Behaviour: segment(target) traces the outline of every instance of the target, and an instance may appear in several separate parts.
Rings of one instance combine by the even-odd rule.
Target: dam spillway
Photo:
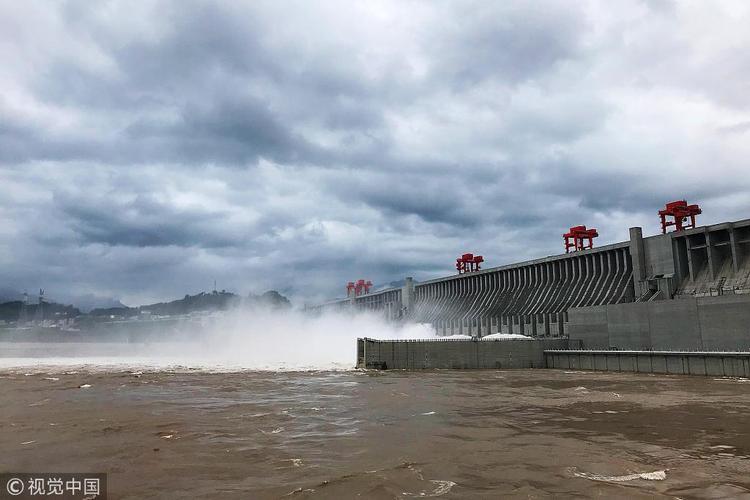
[[[420,282],[407,278],[403,286],[333,301],[311,308],[315,310],[367,310],[379,312],[389,319],[432,324],[439,335],[463,334],[478,337],[496,333],[516,333],[538,338],[569,337],[583,347],[645,349],[657,348],[706,349],[706,342],[690,340],[681,331],[700,331],[715,327],[727,332],[727,339],[715,339],[710,347],[746,349],[750,346],[750,218],[645,237],[640,227],[630,228],[628,241],[564,254]]]
[[[414,288],[413,306],[407,312],[406,319],[433,324],[440,335],[461,334],[479,336],[495,333],[518,333],[530,336],[563,336],[567,310],[573,307],[618,303],[632,300],[632,271],[627,244],[620,244],[490,269],[474,273],[433,280],[418,284]]]
[[[389,319],[401,319],[434,325],[440,335],[460,334],[478,336],[496,333],[517,333],[533,336],[563,336],[567,310],[572,307],[618,303],[633,300],[632,269],[628,242],[604,247],[493,268],[471,273],[455,275],[417,283],[407,277],[405,287],[387,289],[357,297],[330,302],[317,307],[321,309],[347,309],[380,311]]]

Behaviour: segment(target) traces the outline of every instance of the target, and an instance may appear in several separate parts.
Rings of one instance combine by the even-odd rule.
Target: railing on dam
[[[750,377],[750,352],[694,351],[632,351],[604,350],[544,350],[546,368],[628,372],[666,374],[717,376],[728,377]]]

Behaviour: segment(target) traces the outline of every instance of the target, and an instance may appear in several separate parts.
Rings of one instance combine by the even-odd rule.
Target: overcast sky
[[[244,294],[275,288],[301,301],[342,295],[346,281],[364,277],[381,284],[410,275],[420,280],[453,273],[455,258],[463,252],[481,253],[492,266],[563,252],[562,234],[570,225],[585,224],[599,228],[599,245],[627,239],[628,226],[641,225],[646,235],[659,232],[657,210],[667,201],[684,198],[703,206],[702,224],[750,217],[750,8],[747,1],[458,2],[452,1],[313,2],[309,1],[139,2],[0,2],[0,288],[31,291],[42,286],[53,299],[86,294],[117,297],[128,305],[173,298],[217,286]]]

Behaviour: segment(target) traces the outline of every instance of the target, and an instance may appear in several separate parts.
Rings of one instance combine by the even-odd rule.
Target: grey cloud
[[[444,20],[449,36],[437,39],[436,64],[438,72],[450,75],[458,86],[473,85],[489,78],[516,84],[552,71],[557,63],[578,56],[582,48],[580,37],[584,31],[581,12],[569,3],[551,2],[542,2],[538,8],[523,8],[521,4],[476,2],[478,3],[454,4],[450,17]],[[439,38],[443,33],[435,33]]]
[[[64,194],[57,194],[54,198],[54,209],[59,210],[81,242],[85,244],[97,243],[115,246],[156,247],[167,246],[199,246],[207,248],[225,247],[241,244],[243,239],[222,226],[225,217],[221,212],[209,213],[201,211],[177,210],[173,207],[156,201],[151,196],[139,194],[129,201],[118,201],[109,196],[95,196],[91,199],[83,199]]]
[[[742,134],[750,131],[750,121],[744,121],[746,122],[741,122],[730,125],[724,126],[717,128],[717,131],[723,134]]]
[[[347,69],[326,52],[316,59],[293,46],[270,47],[267,39],[272,26],[263,26],[257,14],[238,17],[220,7],[198,3],[182,9],[172,3],[159,12],[174,24],[159,41],[135,40],[119,45],[106,31],[81,10],[81,5],[72,3],[65,18],[74,27],[90,34],[115,63],[115,75],[102,75],[67,61],[54,61],[34,84],[38,95],[49,102],[64,103],[95,113],[110,113],[132,122],[121,130],[115,129],[103,137],[71,138],[64,140],[39,134],[28,138],[28,143],[44,148],[28,147],[22,159],[87,159],[122,163],[151,161],[247,163],[262,157],[278,161],[306,161],[333,166],[343,161],[372,160],[392,142],[383,119],[383,105],[416,97],[441,80],[445,71],[455,74],[462,88],[485,76],[513,82],[545,72],[556,61],[576,53],[577,18],[556,6],[551,13],[516,8],[491,10],[474,5],[442,46],[427,47],[440,69],[418,88],[387,89],[387,81],[375,86],[356,73],[357,66]],[[350,130],[341,144],[317,149],[296,128],[303,125]],[[265,93],[271,87],[267,103],[247,93],[254,88]]]
[[[294,162],[319,156],[321,152],[280,123],[266,106],[252,98],[237,98],[232,101],[191,104],[182,109],[177,123],[139,122],[132,125],[127,129],[127,136],[143,149],[142,162],[162,158],[168,161],[179,161],[189,163],[221,160],[236,164],[254,163],[261,157],[283,162]]]
[[[353,204],[362,203],[384,213],[385,217],[416,216],[429,223],[442,223],[450,225],[471,226],[477,223],[465,209],[464,189],[455,185],[455,177],[443,175],[436,175],[429,179],[418,175],[391,173],[393,172],[375,173],[360,172],[353,175],[348,181],[336,186],[339,196],[346,198]]]
[[[154,14],[162,17],[165,21],[154,23],[164,29],[163,33],[155,39],[145,38],[128,39],[126,44],[115,38],[106,24],[101,22],[85,2],[71,2],[66,5],[64,18],[72,28],[87,34],[112,58],[117,70],[113,76],[102,76],[68,61],[59,61],[50,68],[36,84],[38,93],[50,100],[100,108],[129,106],[169,105],[187,96],[210,90],[211,81],[235,74],[245,76],[260,75],[274,79],[282,66],[274,61],[271,53],[263,48],[259,37],[263,32],[252,14],[239,18],[216,5],[194,2],[162,2]]]
[[[242,292],[278,288],[306,300],[340,294],[342,283],[361,276],[383,283],[411,274],[420,280],[451,272],[454,257],[465,250],[484,254],[490,266],[561,251],[561,233],[572,224],[599,225],[602,244],[624,237],[630,224],[655,227],[654,213],[664,202],[684,196],[706,205],[702,222],[744,217],[750,181],[746,173],[747,141],[740,141],[749,119],[739,93],[749,69],[732,44],[713,43],[689,27],[708,7],[659,2],[602,3],[589,9],[568,2],[514,3],[383,3],[381,17],[369,17],[359,6],[342,2],[333,10],[317,4],[160,2],[151,7],[113,2],[105,7],[76,1],[42,7],[54,21],[26,22],[25,3],[13,7],[18,16],[0,21],[19,25],[26,36],[0,35],[0,47],[12,47],[0,86],[0,282],[16,288],[66,289],[71,294],[123,297],[128,303],[179,296],[206,288],[217,278],[221,287]],[[735,19],[725,19],[734,45],[750,42]]]

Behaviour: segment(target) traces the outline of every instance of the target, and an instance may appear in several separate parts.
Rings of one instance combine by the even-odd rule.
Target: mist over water
[[[163,341],[134,342],[78,342],[0,343],[0,368],[27,367],[66,367],[85,366],[89,369],[196,369],[214,371],[264,370],[344,370],[354,368],[356,361],[356,338],[363,337],[382,339],[416,339],[435,338],[436,333],[429,324],[389,324],[381,316],[370,313],[326,313],[318,316],[295,311],[239,310],[230,312],[197,334],[186,326],[183,334],[171,335]]]
[[[219,327],[210,333],[208,341],[215,342],[210,353],[220,363],[251,368],[272,369],[313,369],[352,368],[356,362],[356,338],[361,337],[384,339],[401,339],[432,338],[436,335],[431,325],[419,324],[398,325],[386,322],[381,316],[369,313],[350,314],[342,313],[328,313],[317,317],[295,312],[275,314],[248,315],[241,313],[229,316]]]

